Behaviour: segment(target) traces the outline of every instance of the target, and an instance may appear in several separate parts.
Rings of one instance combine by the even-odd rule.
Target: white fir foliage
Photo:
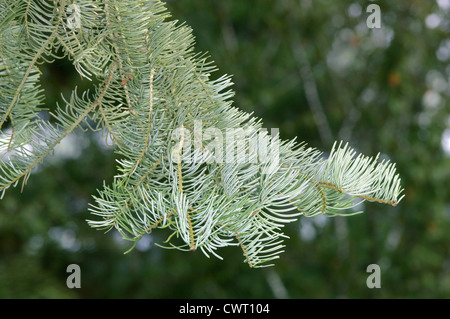
[[[336,143],[328,156],[302,143],[279,140],[278,135],[264,134],[260,120],[232,106],[231,78],[225,75],[213,81],[209,76],[217,70],[205,55],[194,53],[194,39],[190,27],[172,20],[162,1],[114,0],[85,1],[45,0],[23,1],[0,0],[0,195],[11,186],[24,185],[35,167],[44,160],[65,137],[77,129],[107,131],[105,138],[113,141],[118,158],[117,173],[111,185],[105,185],[94,198],[95,202],[90,208],[92,218],[88,222],[92,227],[105,230],[117,229],[125,239],[135,243],[143,236],[158,228],[169,228],[172,234],[161,246],[186,250],[200,250],[206,255],[220,256],[219,248],[238,245],[249,267],[268,266],[284,250],[282,227],[301,216],[354,214],[352,208],[365,200],[395,205],[402,199],[400,181],[394,164],[358,154],[345,143]],[[76,87],[51,116],[51,122],[39,116],[45,98],[39,83],[39,65],[65,57],[72,61],[80,76],[98,83],[92,92],[79,92]],[[235,134],[236,144],[227,144],[228,134]],[[277,149],[261,152],[263,145],[276,145]]]

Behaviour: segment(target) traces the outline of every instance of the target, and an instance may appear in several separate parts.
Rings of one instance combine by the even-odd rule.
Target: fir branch
[[[0,129],[2,128],[5,122],[6,118],[10,115],[13,108],[16,102],[19,98],[21,92],[31,72],[39,58],[41,58],[43,53],[44,53],[48,50],[48,46],[53,42],[56,36],[58,29],[58,27],[61,21],[62,12],[64,12],[65,2],[62,0],[59,9],[59,14],[56,20],[56,25],[55,25],[51,34],[41,46],[38,51],[34,54],[33,58],[28,67],[20,83],[17,88],[12,100],[5,113],[2,117],[0,121]]]
[[[200,250],[208,257],[210,253],[219,258],[218,249],[229,246],[239,246],[247,264],[252,268],[267,266],[284,251],[282,227],[301,216],[334,215],[351,215],[355,206],[361,201],[371,201],[395,206],[403,198],[400,180],[394,164],[359,154],[345,143],[335,143],[328,157],[303,143],[279,140],[277,135],[264,134],[261,121],[233,106],[230,76],[224,76],[211,80],[210,75],[218,69],[203,55],[193,53],[194,39],[190,28],[169,19],[169,14],[161,1],[142,2],[137,0],[99,0],[95,4],[83,3],[82,26],[76,30],[68,30],[65,1],[54,2],[54,6],[44,0],[36,0],[9,6],[6,13],[0,13],[0,63],[2,86],[0,97],[0,129],[10,118],[11,131],[0,131],[0,149],[12,154],[2,156],[0,163],[0,193],[21,180],[23,189],[34,167],[43,161],[64,138],[78,127],[88,130],[104,129],[112,139],[119,166],[111,186],[105,184],[88,210],[99,220],[88,220],[89,226],[109,231],[113,228],[133,244],[130,251],[141,237],[159,228],[169,228],[172,232],[166,242],[169,247],[189,251]],[[64,109],[59,104],[53,116],[57,124],[46,123],[36,115],[44,97],[38,83],[39,75],[38,64],[60,58],[58,51],[70,58],[82,78],[101,81],[92,100],[86,91],[79,97],[75,88]],[[261,142],[278,146],[277,152],[260,155]],[[241,132],[231,145],[224,145],[230,128]],[[197,120],[206,133],[197,132]],[[185,149],[193,141],[194,152]],[[14,44],[10,47],[3,46],[5,42]]]
[[[2,186],[0,186],[0,192],[8,188],[19,180],[23,177],[26,178],[29,174],[29,172],[54,150],[54,149],[64,138],[75,130],[85,119],[94,108],[98,105],[100,105],[107,89],[109,88],[109,84],[112,76],[113,76],[115,67],[115,63],[112,63],[110,69],[109,75],[101,92],[99,96],[83,113],[79,115],[78,119],[74,122],[71,125],[66,131],[62,133],[58,139],[51,145],[47,149],[47,150],[29,165],[22,174],[18,174],[14,179]]]

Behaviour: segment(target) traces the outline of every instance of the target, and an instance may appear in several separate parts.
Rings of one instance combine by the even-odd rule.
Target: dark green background
[[[179,0],[167,2],[173,17],[192,26],[197,42],[196,51],[208,52],[220,70],[217,75],[232,74],[236,93],[235,105],[262,118],[266,128],[279,128],[282,138],[295,138],[328,152],[334,140],[346,140],[359,151],[372,156],[377,154],[396,162],[406,196],[396,208],[369,202],[364,207],[365,213],[351,217],[301,219],[288,225],[285,252],[271,269],[249,269],[239,248],[222,249],[223,261],[206,258],[201,252],[191,253],[161,249],[152,243],[164,241],[166,233],[158,231],[146,238],[151,243],[124,255],[129,245],[113,233],[104,234],[89,227],[85,220],[91,217],[86,209],[103,181],[110,182],[115,171],[115,158],[111,150],[100,148],[93,135],[71,142],[79,146],[80,155],[47,161],[30,179],[22,194],[19,187],[8,191],[0,204],[0,298],[402,298],[449,298],[450,291],[450,155],[443,150],[442,141],[445,130],[450,134],[449,90],[450,67],[450,10],[448,1],[417,1],[380,1],[382,24],[380,29],[369,29],[366,24],[368,1],[298,0],[230,0],[224,1]],[[42,66],[42,80],[49,106],[55,105],[61,90],[67,95],[75,84],[87,89],[89,83],[78,82],[79,77],[65,61],[58,61],[51,65]],[[369,289],[366,285],[368,264],[378,264],[381,268],[381,289]],[[81,267],[81,289],[68,289],[66,267],[74,263]]]

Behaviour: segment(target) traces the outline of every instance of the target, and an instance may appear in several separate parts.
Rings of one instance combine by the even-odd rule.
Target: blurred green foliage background
[[[190,253],[161,249],[153,244],[162,242],[167,234],[160,232],[145,237],[131,253],[123,255],[130,245],[113,232],[104,234],[89,227],[85,220],[91,218],[87,209],[92,196],[104,181],[110,182],[115,171],[115,156],[96,134],[81,134],[67,138],[55,154],[32,175],[22,193],[20,187],[8,191],[0,203],[0,298],[450,298],[450,0],[427,1],[407,0],[375,2],[381,7],[381,29],[369,29],[366,23],[370,1],[294,0],[236,0],[218,1],[196,0],[173,0],[166,3],[173,17],[190,25],[197,40],[196,51],[207,52],[220,70],[217,75],[233,74],[235,105],[262,118],[266,128],[279,128],[282,139],[295,138],[327,152],[335,140],[346,140],[357,150],[372,157],[381,151],[381,157],[396,161],[406,196],[396,208],[369,202],[362,207],[366,213],[350,217],[327,217],[303,218],[286,226],[285,252],[272,268],[249,269],[239,249],[223,249],[224,260],[208,259],[201,252]],[[49,107],[54,107],[61,91],[66,97],[76,84],[80,91],[92,85],[80,79],[66,60],[42,66],[42,81]],[[68,264],[78,264],[81,268],[81,289],[69,289],[66,285]],[[381,268],[381,289],[369,289],[366,285],[368,264],[378,264]]]

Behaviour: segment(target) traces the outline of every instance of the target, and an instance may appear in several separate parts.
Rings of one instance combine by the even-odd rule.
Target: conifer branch
[[[54,141],[54,143],[48,147],[46,151],[27,167],[23,173],[19,174],[13,179],[8,183],[0,187],[0,192],[8,188],[19,180],[23,177],[26,178],[34,167],[37,165],[54,150],[54,149],[64,138],[75,130],[85,119],[89,114],[96,106],[100,105],[105,94],[109,86],[111,78],[114,74],[113,72],[115,68],[115,64],[114,61],[111,65],[109,75],[101,92],[98,98],[81,114],[79,116],[77,120],[71,124],[69,128],[61,134],[59,138]]]
[[[394,164],[359,154],[346,144],[336,142],[328,156],[297,141],[280,141],[277,136],[264,133],[261,121],[233,106],[230,76],[223,76],[213,80],[209,76],[217,69],[205,56],[193,53],[194,41],[191,28],[170,19],[162,1],[114,0],[84,1],[81,8],[81,26],[74,29],[69,27],[65,1],[54,1],[53,5],[43,0],[21,2],[16,6],[9,0],[3,0],[0,5],[8,10],[0,12],[0,77],[2,88],[0,96],[0,187],[2,194],[21,180],[23,189],[34,167],[43,161],[64,138],[80,126],[84,131],[104,129],[112,139],[119,164],[113,182],[99,190],[89,210],[94,218],[88,222],[91,227],[108,231],[114,229],[133,244],[130,251],[143,236],[157,229],[169,228],[172,232],[167,241],[169,247],[190,251],[201,250],[207,257],[211,254],[219,258],[218,249],[229,246],[239,246],[247,264],[252,268],[268,266],[284,251],[282,227],[301,216],[334,215],[353,215],[355,206],[361,201],[371,201],[395,206],[403,198],[400,180]],[[38,118],[43,97],[37,65],[48,62],[67,55],[82,78],[99,81],[93,98],[87,91],[78,95],[75,87],[64,108],[59,105],[52,116],[57,125]],[[264,144],[271,150],[263,154]],[[3,128],[7,121],[10,128]]]
[[[58,27],[61,21],[62,12],[64,12],[65,4],[63,0],[61,2],[58,16],[56,20],[56,24],[52,33],[51,34],[34,55],[32,60],[29,65],[20,83],[17,88],[12,100],[6,111],[2,116],[0,123],[0,130],[4,124],[7,117],[10,116],[12,110],[16,102],[19,98],[21,92],[33,68],[35,68],[36,63],[43,53],[47,50],[49,45],[53,42],[55,38],[57,33]],[[26,16],[24,21],[27,21]],[[27,9],[28,12],[28,6]]]

